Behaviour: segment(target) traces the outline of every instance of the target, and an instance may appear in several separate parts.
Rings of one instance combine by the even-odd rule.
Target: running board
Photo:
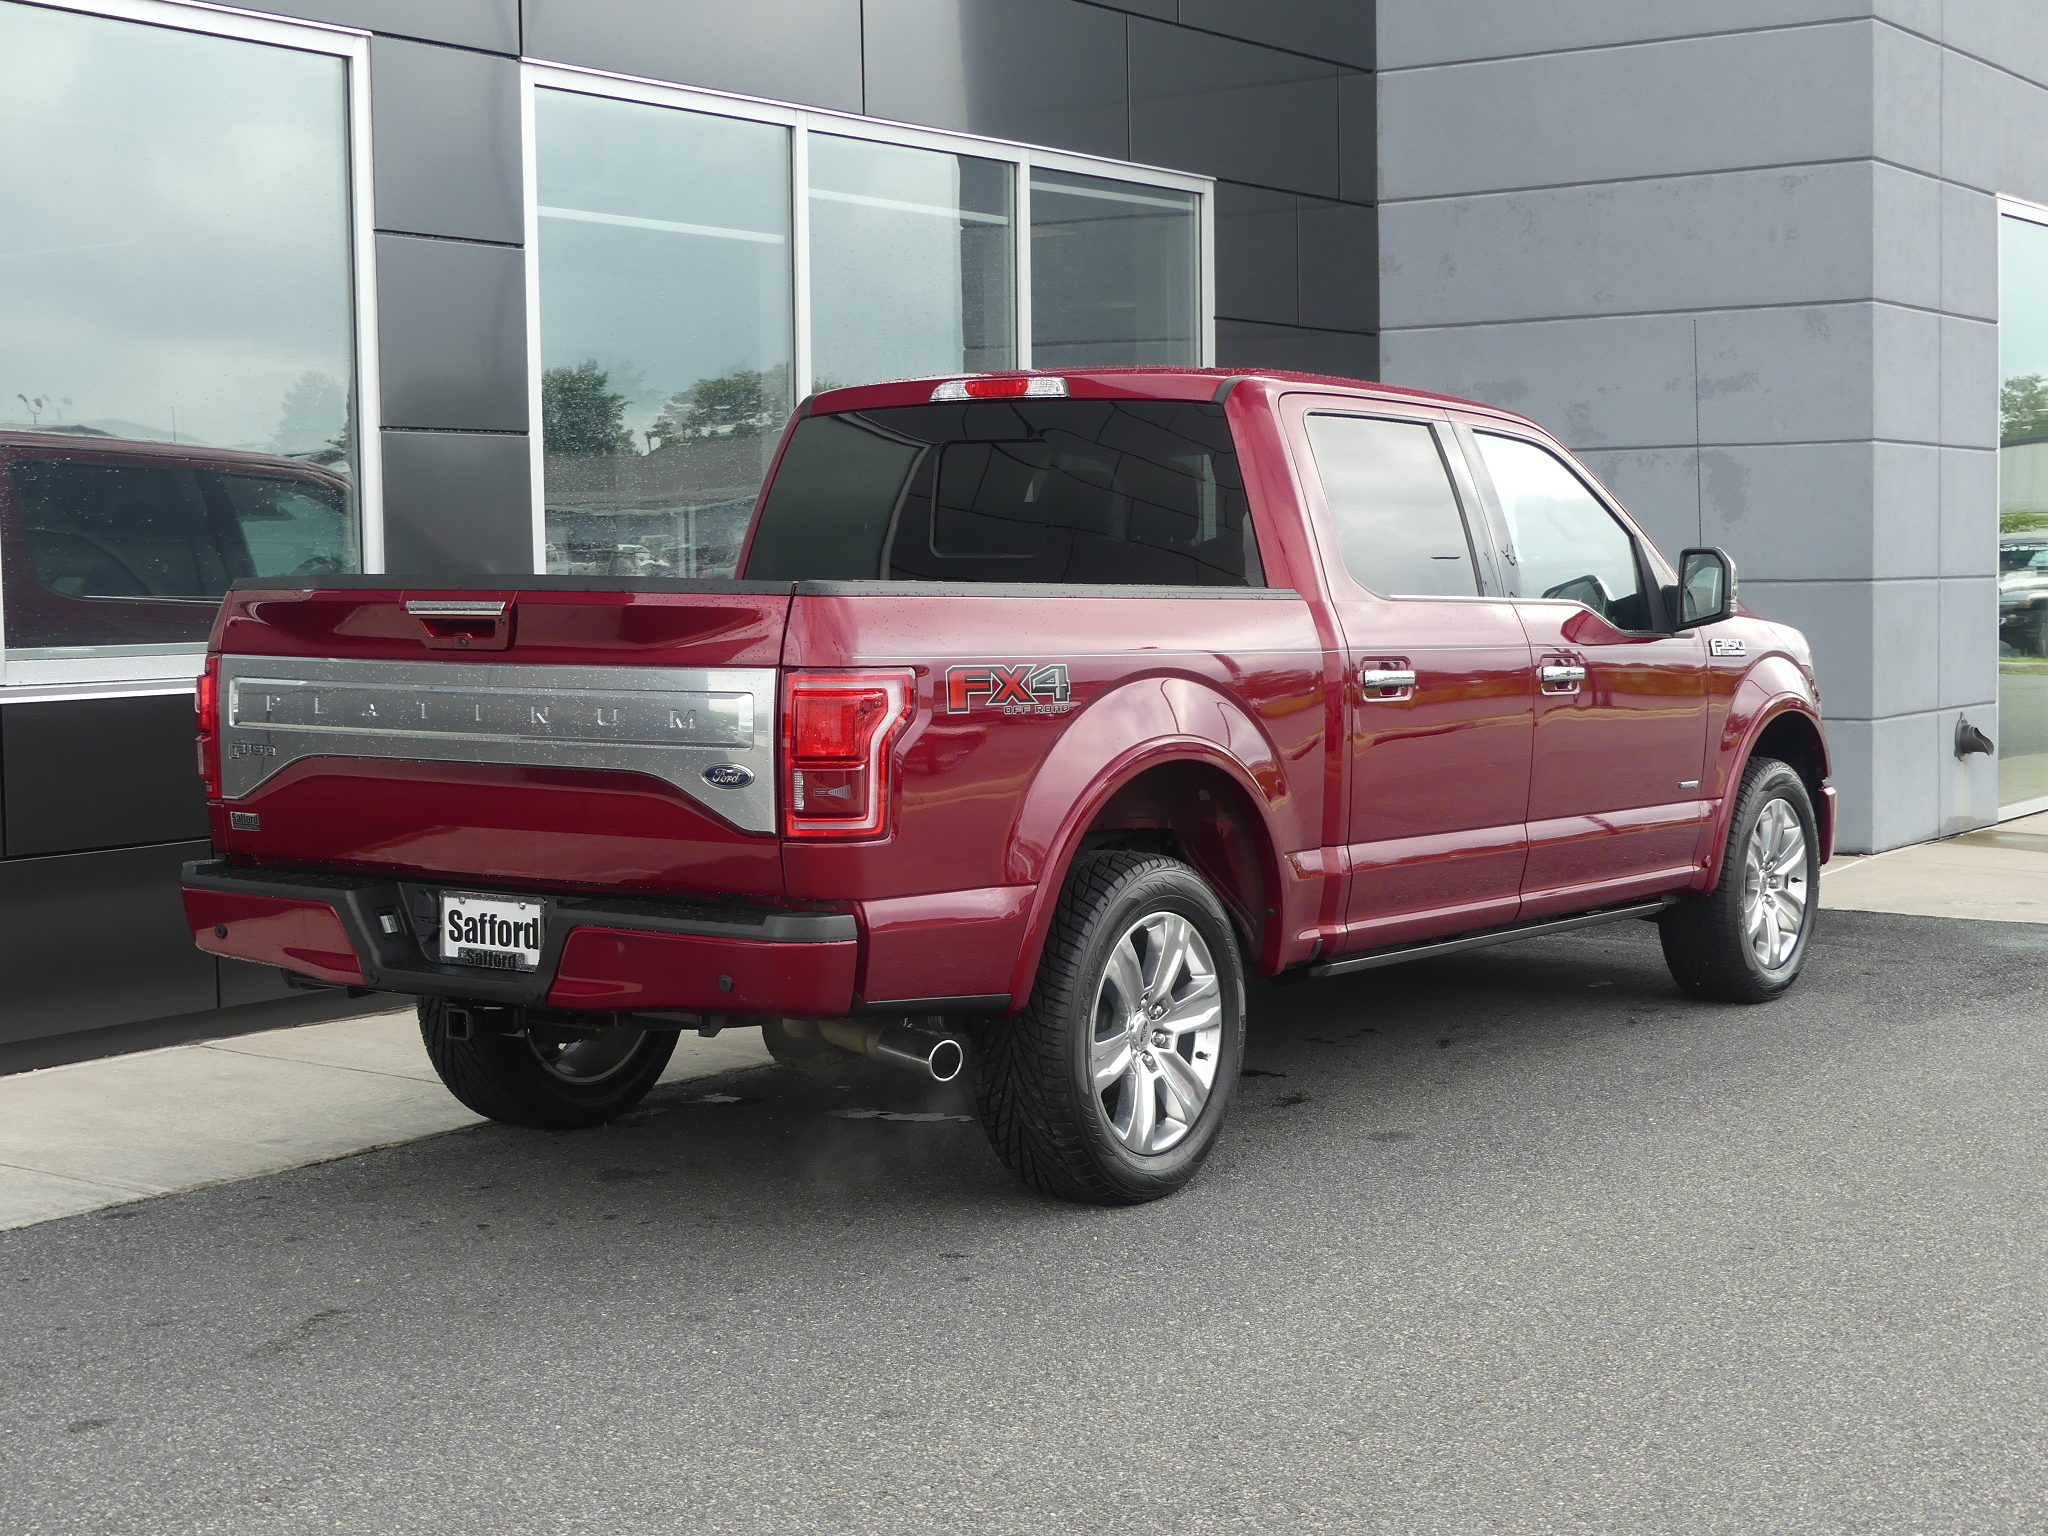
[[[1531,938],[1632,919],[1654,917],[1680,899],[1674,895],[1648,901],[1471,933],[1450,938],[1368,952],[1310,964],[1297,974],[1318,979]]]

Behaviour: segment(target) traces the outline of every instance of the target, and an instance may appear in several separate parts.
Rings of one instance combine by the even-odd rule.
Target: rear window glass
[[[990,401],[904,407],[809,418],[798,424],[771,486],[746,571],[747,578],[1262,587],[1264,577],[1234,447],[1221,408],[1204,402]]]
[[[347,574],[358,569],[355,521],[346,489],[308,478],[135,459],[21,455],[7,469],[9,600],[6,641],[10,648],[170,642],[205,639],[218,600],[238,576]]]

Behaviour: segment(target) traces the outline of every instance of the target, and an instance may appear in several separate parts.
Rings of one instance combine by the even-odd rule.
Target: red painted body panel
[[[341,920],[330,905],[311,901],[189,889],[183,892],[186,915],[198,947],[210,953],[282,968],[337,985],[360,985],[364,979],[361,966]]]
[[[225,854],[271,864],[312,864],[420,874],[451,874],[534,887],[713,892],[768,899],[782,895],[781,853],[775,837],[738,832],[660,780],[640,774],[511,765],[442,763],[335,757],[293,763],[233,806],[261,817],[261,831],[233,831],[222,803],[212,806],[215,844]]]
[[[1798,716],[1811,730],[1803,739],[1817,758],[1811,768],[1823,785],[1815,803],[1822,861],[1832,857],[1835,827],[1835,793],[1824,781],[1830,770],[1818,696],[1812,681],[1810,654],[1802,637],[1789,627],[1749,617],[1739,617],[1715,628],[1723,636],[1743,638],[1752,653],[1747,658],[1710,658],[1708,688],[1714,744],[1709,763],[1718,804],[1700,839],[1698,889],[1709,889],[1718,878],[1739,778],[1765,731],[1786,715]]]
[[[1704,688],[1706,640],[1701,632],[1649,638],[1623,633],[1577,603],[1527,599],[1517,603],[1536,666],[1567,662],[1585,668],[1585,680],[1572,692],[1537,691],[1536,740],[1529,797],[1529,861],[1523,884],[1525,918],[1551,915],[1581,905],[1578,888],[1593,880],[1646,880],[1652,890],[1689,882],[1696,869],[1698,827],[1710,809],[1702,796],[1709,712]]]
[[[628,591],[615,592],[395,586],[388,589],[237,591],[228,594],[215,628],[213,648],[231,653],[381,660],[668,666],[768,666],[777,661],[788,594]],[[435,637],[425,622],[404,612],[404,601],[437,597],[505,600],[512,610],[510,644],[483,654],[429,643]]]
[[[569,935],[548,1001],[551,1006],[576,1009],[717,1012],[796,1017],[841,1017],[851,1011],[859,949],[857,942],[782,944],[583,926]]]
[[[1036,887],[1027,883],[867,901],[860,908],[866,948],[858,990],[869,1005],[893,1000],[993,996],[1011,991],[1015,958],[1023,944]]]
[[[917,717],[901,743],[893,835],[883,842],[784,845],[790,896],[875,898],[1042,879],[1062,822],[1103,780],[1112,760],[1129,748],[1173,738],[1205,744],[1240,762],[1245,780],[1269,806],[1284,806],[1283,846],[1312,846],[1319,840],[1313,779],[1321,773],[1321,653],[1305,600],[1290,598],[1150,598],[1138,602],[1053,596],[990,600],[967,597],[799,597],[792,610],[785,664],[794,667],[911,666],[918,676]],[[1070,669],[1070,707],[1010,712],[978,700],[964,712],[947,711],[944,683],[947,666],[1025,661],[1063,663]],[[1214,647],[1221,608],[1233,640],[1227,653]]]
[[[502,589],[383,587],[235,592],[214,631],[216,648],[245,654],[481,663],[907,669],[914,678],[912,716],[894,744],[881,834],[823,841],[743,833],[659,779],[624,772],[326,757],[295,762],[240,802],[262,829],[237,832],[215,802],[215,840],[230,860],[379,870],[516,888],[725,894],[857,913],[859,941],[789,945],[587,926],[570,934],[548,1000],[557,1007],[832,1016],[862,1004],[1008,996],[1026,1004],[1055,901],[1073,861],[1090,842],[1164,834],[1215,883],[1267,975],[1315,957],[1595,906],[1711,882],[1740,766],[1789,711],[1811,720],[1823,846],[1832,838],[1831,801],[1805,642],[1784,627],[1740,615],[1710,633],[1747,641],[1746,657],[1708,657],[1702,635],[1648,639],[1611,630],[1584,609],[1504,597],[1386,600],[1343,575],[1312,466],[1293,439],[1306,400],[1435,420],[1506,424],[1550,441],[1521,418],[1437,396],[1310,375],[1138,368],[1065,373],[1073,397],[1212,400],[1222,385],[1270,590],[1085,595],[1058,587],[924,590],[906,583],[740,584],[703,590],[588,590],[508,579]],[[362,976],[331,908],[187,892],[202,947],[341,981]],[[1064,666],[1061,696],[998,706],[990,689],[948,690],[949,668]],[[467,646],[403,610],[418,597],[496,597],[508,617]],[[930,399],[929,379],[830,392],[808,403],[813,413],[914,404]],[[1364,698],[1354,680],[1361,662],[1413,666],[1419,685],[1410,699]],[[1579,696],[1543,696],[1534,666],[1567,652],[1590,672]]]

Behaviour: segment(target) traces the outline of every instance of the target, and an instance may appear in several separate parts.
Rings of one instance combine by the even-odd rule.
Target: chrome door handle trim
[[[1359,684],[1365,690],[1411,688],[1416,686],[1417,674],[1413,669],[1388,669],[1366,668],[1359,672]]]
[[[1586,668],[1580,665],[1548,664],[1539,667],[1539,680],[1546,686],[1582,683],[1586,677]]]

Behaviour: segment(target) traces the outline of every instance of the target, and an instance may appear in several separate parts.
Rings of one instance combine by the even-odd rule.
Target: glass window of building
[[[553,90],[536,92],[541,384],[547,569],[558,574],[729,575],[752,502],[793,399],[789,136],[784,126]]]
[[[539,313],[539,457],[545,569],[562,574],[728,577],[786,416],[803,393],[906,377],[1131,363],[1199,364],[1204,359],[1202,192],[1169,173],[1120,179],[1084,174],[1063,156],[932,134],[765,103],[728,101],[660,87],[600,87],[532,65],[536,230],[527,257]],[[1032,280],[1020,284],[1022,226],[1028,226]]]
[[[0,1],[0,271],[0,599],[9,656],[33,658],[61,647],[107,652],[190,647],[204,640],[225,587],[237,576],[349,572],[360,568],[347,61],[342,56]]]
[[[1999,798],[2002,806],[2048,804],[2048,224],[2008,215],[2002,219],[2000,319],[2001,376],[2000,415],[1999,627]]]
[[[975,157],[816,133],[809,138],[812,389],[934,374],[1004,370],[1015,366],[1011,164]]]
[[[1201,359],[1200,248],[1197,197],[1191,193],[1039,168],[1033,169],[1031,237],[1033,364],[1040,368],[1092,365],[1197,364]]]

